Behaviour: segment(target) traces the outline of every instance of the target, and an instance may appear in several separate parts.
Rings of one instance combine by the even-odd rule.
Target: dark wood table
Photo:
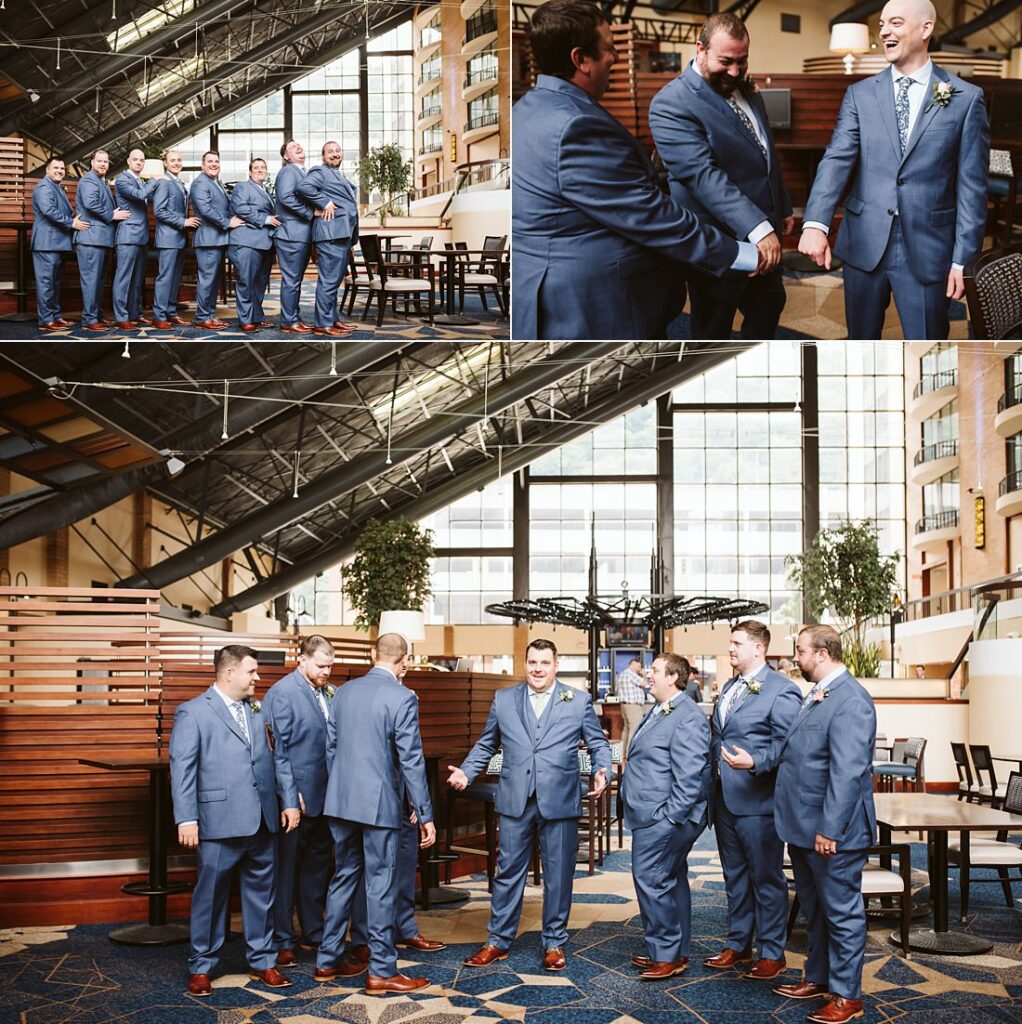
[[[910,934],[910,948],[917,951],[946,955],[973,955],[985,953],[993,948],[993,943],[981,937],[961,932],[950,932],[948,925],[948,833],[961,832],[963,859],[967,857],[970,832],[1022,828],[1022,817],[993,809],[988,806],[959,801],[949,796],[920,793],[881,793],[874,796],[881,845],[890,845],[893,830],[926,831],[932,849],[930,887],[933,910],[933,928],[913,928]],[[892,932],[891,942],[900,943],[900,932]]]
[[[166,828],[169,782],[169,758],[158,755],[127,755],[102,758],[80,758],[78,764],[115,772],[149,772],[149,873],[147,881],[127,883],[121,888],[125,894],[148,897],[148,922],[125,926],[111,931],[109,937],[113,942],[130,945],[168,945],[189,940],[189,925],[167,921],[167,895],[189,890],[189,884],[167,881],[168,837]]]
[[[488,255],[496,258],[498,264],[503,255],[501,251],[490,249],[452,249],[443,251],[431,251],[430,255],[446,260],[447,289],[446,294],[445,313],[434,317],[434,323],[443,326],[462,326],[477,325],[480,321],[466,315],[455,313],[454,286],[457,276],[458,260],[464,256],[464,262],[469,262],[468,257]]]
[[[29,274],[28,265],[30,261],[29,246],[29,234],[33,225],[25,221],[2,221],[0,225],[0,230],[13,231],[17,234],[17,261],[15,290],[16,304],[16,311],[0,316],[0,322],[28,322],[37,319],[37,312],[29,312],[27,303]]]

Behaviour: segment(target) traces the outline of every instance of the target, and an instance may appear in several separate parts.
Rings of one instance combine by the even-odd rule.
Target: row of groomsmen
[[[31,238],[40,330],[62,331],[76,324],[64,318],[61,307],[63,261],[69,252],[76,252],[83,301],[82,328],[101,333],[115,325],[125,331],[141,325],[167,331],[189,324],[178,313],[178,300],[189,230],[197,267],[196,310],[192,327],[218,331],[230,326],[215,315],[225,255],[235,267],[236,309],[240,328],[247,333],[276,326],[264,318],[263,304],[275,253],[281,277],[281,331],[288,333],[314,333],[343,338],[355,328],[339,317],[337,297],[358,232],[357,193],[340,169],[342,152],[336,141],[324,144],[321,165],[306,172],[304,146],[291,139],[280,148],[283,166],[277,176],[275,195],[268,190],[268,165],[261,157],[250,160],[248,179],[237,183],[229,196],[220,179],[220,156],[214,150],[203,154],[201,171],[187,187],[180,177],[183,157],[174,149],[164,154],[164,174],[147,182],[140,177],[146,157],[140,148],[129,152],[126,169],[108,184],[109,155],[101,149],[92,154],[90,170],[78,182],[75,211],[61,185],[67,171],[60,156],[51,156],[33,193],[34,220]],[[143,287],[146,256],[150,241],[149,206],[151,202],[156,228],[154,243],[159,263],[154,289],[152,320],[143,316]],[[313,326],[300,321],[301,287],[313,243],[316,247],[318,275]],[[117,256],[113,285],[113,322],[104,319],[101,302],[108,258],[115,247]]]

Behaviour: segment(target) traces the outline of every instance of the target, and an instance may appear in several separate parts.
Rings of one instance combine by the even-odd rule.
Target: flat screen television
[[[648,630],[644,623],[617,623],[605,626],[606,645],[610,647],[621,646],[634,646],[643,647],[647,646],[648,636]]]
[[[765,105],[770,129],[791,129],[791,90],[784,88],[760,88],[759,93]]]

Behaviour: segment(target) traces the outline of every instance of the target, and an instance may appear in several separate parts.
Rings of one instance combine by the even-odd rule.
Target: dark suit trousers
[[[327,887],[331,874],[332,861],[331,850],[332,842],[328,820],[324,815],[308,816],[303,814],[298,828],[291,832],[279,831],[277,835],[277,894],[275,904],[275,938],[280,948],[294,948],[297,938],[293,922],[293,911],[297,908],[302,941],[318,944],[322,939]]]
[[[730,340],[736,311],[741,311],[743,318],[740,335],[743,339],[761,340],[773,338],[786,301],[782,270],[779,268],[769,274],[756,278],[731,276],[720,278],[697,271],[691,271],[687,274],[691,301],[691,331],[693,340]]]

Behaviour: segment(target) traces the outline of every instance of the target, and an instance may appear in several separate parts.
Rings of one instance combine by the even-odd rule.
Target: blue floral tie
[[[251,742],[244,711],[244,705],[240,702],[232,702],[232,709],[234,716],[247,742]]]
[[[895,104],[896,117],[902,154],[904,152],[908,143],[909,131],[910,109],[908,91],[913,81],[912,77],[904,76],[897,79],[898,89]]]
[[[727,102],[731,107],[764,156],[767,156],[766,149],[757,132],[749,116],[742,108],[733,97],[728,97]]]

